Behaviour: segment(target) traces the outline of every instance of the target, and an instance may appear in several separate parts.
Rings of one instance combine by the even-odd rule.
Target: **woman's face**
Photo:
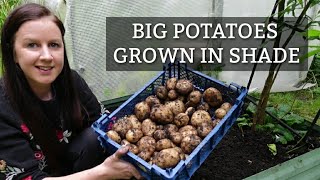
[[[21,26],[15,35],[14,45],[15,61],[21,68],[31,88],[48,88],[61,72],[64,64],[64,46],[60,30],[57,25],[53,22],[51,17],[43,17],[43,18],[26,22],[23,24]]]

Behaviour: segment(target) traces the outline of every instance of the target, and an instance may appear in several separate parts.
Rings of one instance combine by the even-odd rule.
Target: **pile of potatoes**
[[[203,93],[195,89],[191,81],[184,79],[171,78],[166,81],[164,86],[157,87],[155,94],[148,97],[135,105],[134,114],[128,115],[119,119],[107,133],[109,138],[120,144],[129,146],[130,151],[151,164],[155,164],[162,168],[171,168],[176,166],[180,160],[184,160],[201,142],[220,121],[232,107],[231,103],[224,102],[220,91],[212,87],[206,89]],[[216,108],[214,121],[209,113],[209,108]]]

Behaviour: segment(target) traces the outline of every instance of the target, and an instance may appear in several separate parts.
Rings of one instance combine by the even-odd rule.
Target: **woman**
[[[46,8],[37,4],[25,4],[14,10],[5,21],[1,34],[1,45],[3,69],[3,77],[0,88],[0,179],[22,179],[26,180],[43,179],[47,180],[52,179],[127,179],[133,176],[137,179],[141,177],[137,170],[130,164],[120,159],[129,150],[124,147],[111,156],[104,160],[104,154],[95,134],[89,125],[100,116],[100,105],[86,83],[76,72],[71,70],[66,55],[63,38],[65,31],[62,22]]]

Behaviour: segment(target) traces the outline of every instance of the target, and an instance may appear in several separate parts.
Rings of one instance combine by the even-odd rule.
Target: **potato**
[[[143,102],[140,102],[135,105],[135,109],[134,111],[137,118],[141,121],[149,117],[150,115],[150,111],[151,111],[149,106],[148,105],[145,101],[141,101]]]
[[[206,111],[202,110],[198,110],[194,112],[191,118],[190,124],[191,123],[194,127],[198,127],[201,123],[206,122],[210,123],[211,122],[211,118],[210,114]]]
[[[152,137],[154,132],[156,131],[156,123],[152,121],[152,120],[148,118],[149,119],[145,119],[142,123],[142,127],[141,129],[144,135],[146,136],[150,136]]]
[[[178,93],[174,90],[173,89],[169,91],[168,94],[168,99],[170,100],[174,100],[178,98]]]
[[[162,151],[160,150],[171,148],[175,146],[172,141],[166,138],[164,139],[160,139],[162,140],[157,141],[156,146],[156,151]]]
[[[164,126],[164,129],[167,134],[170,134],[171,132],[175,132],[179,130],[177,126],[174,124],[168,124]]]
[[[181,133],[185,131],[192,131],[197,129],[191,125],[187,125],[182,127],[179,129],[180,134]]]
[[[182,139],[186,137],[187,136],[194,135],[198,135],[197,132],[197,130],[195,129],[193,130],[189,130],[181,132]]]
[[[129,151],[132,152],[132,153],[137,155],[139,152],[139,148],[134,144],[127,144],[129,145],[125,145],[129,147]]]
[[[192,135],[197,135],[197,131],[196,128],[190,125],[187,125],[179,129],[179,133],[181,134],[182,138],[182,139],[187,136]]]
[[[213,128],[212,123],[208,123],[204,122],[206,123],[201,123],[197,128],[197,134],[202,138],[206,137],[211,131]]]
[[[222,101],[223,101],[222,96],[219,90],[215,89],[217,88],[209,87],[211,88],[208,88],[204,91],[203,96],[204,101],[208,103],[209,105],[213,107],[217,107],[221,105]]]
[[[163,130],[156,130],[153,135],[153,136],[156,141],[160,141],[159,140],[167,138],[167,135],[165,131]]]
[[[144,150],[146,151],[141,151],[140,154],[139,152],[137,156],[138,156],[144,160],[145,161],[149,161],[153,153],[153,151],[152,151]]]
[[[178,126],[176,127],[181,127],[187,125],[189,122],[189,116],[185,113],[181,113],[177,114],[174,118],[174,124]]]
[[[185,154],[184,153],[180,147],[174,147],[175,150],[179,153],[180,157],[181,160],[185,160],[186,158]]]
[[[131,144],[130,142],[125,139],[121,140],[121,143],[119,143],[123,146],[125,146]]]
[[[179,100],[185,103],[187,99],[188,98],[182,95],[179,95],[177,98],[177,100]]]
[[[131,122],[132,126],[132,128],[139,129],[141,129],[141,123],[135,115],[132,115],[125,117]]]
[[[176,166],[179,163],[180,159],[179,153],[178,153],[176,149],[172,148],[168,148],[170,149],[164,149],[159,152],[155,158],[153,162],[158,166],[161,168],[172,168]]]
[[[156,128],[156,130],[163,130],[164,128],[164,126],[162,125],[157,125]]]
[[[116,131],[120,136],[123,140],[124,139],[126,134],[128,130],[132,128],[132,124],[131,123],[127,118],[122,118],[120,119],[112,126],[112,130]]]
[[[213,123],[212,126],[214,127],[222,120],[220,119],[215,119],[214,121],[213,119]]]
[[[158,154],[159,152],[158,151],[154,151],[154,152],[151,158],[152,159],[154,160]]]
[[[145,101],[148,105],[151,109],[154,105],[159,104],[160,104],[160,100],[154,95],[152,95],[148,96],[145,100]]]
[[[113,130],[110,130],[106,133],[108,137],[119,144],[121,142],[121,138],[117,132]]]
[[[197,110],[202,110],[209,111],[210,108],[208,103],[204,102],[202,102],[197,106]]]
[[[172,112],[175,117],[177,114],[185,112],[185,107],[184,103],[180,100],[176,100],[174,101],[169,101],[165,103],[165,107],[166,105]]]
[[[200,137],[196,135],[189,135],[191,136],[187,136],[182,139],[181,144],[181,149],[182,149],[184,153],[189,154],[198,146],[201,142],[202,141]]]
[[[154,164],[156,157],[157,156],[159,152],[155,151],[150,159],[150,161],[148,163],[152,165],[153,164]]]
[[[145,136],[143,137],[137,142],[137,146],[138,146],[140,152],[143,151],[147,150],[148,149],[150,151],[152,151],[152,148],[154,151],[156,143],[155,139],[149,136]]]
[[[194,107],[191,107],[187,108],[187,110],[185,112],[190,118],[195,111],[195,108]]]
[[[222,119],[226,114],[227,113],[226,110],[222,109],[223,108],[218,108],[215,112],[215,117],[219,119]]]
[[[133,129],[135,128],[128,130],[126,134],[126,139],[131,143],[135,143],[143,136],[143,132],[139,129]]]
[[[177,78],[174,77],[169,79],[166,81],[166,87],[168,90],[172,90],[175,89],[177,81]]]
[[[182,137],[181,133],[179,132],[173,132],[175,131],[171,132],[169,135],[169,138],[174,144],[179,145],[181,143]]]
[[[188,98],[188,102],[186,104],[187,107],[195,107],[200,103],[202,96],[201,92],[197,90],[196,91],[192,91],[189,95]]]
[[[164,105],[161,104],[153,106],[153,107],[151,111],[150,118],[154,121],[161,124],[167,124],[173,122],[173,117],[174,117],[172,112],[169,107],[168,107]]]
[[[176,87],[176,91],[181,94],[184,95],[188,95],[193,89],[193,83],[192,85],[191,81],[185,79],[181,79],[177,81]]]
[[[220,108],[224,109],[227,113],[232,107],[232,105],[228,102],[226,102],[222,104]]]
[[[156,96],[160,99],[165,100],[167,98],[168,92],[168,91],[165,86],[158,86],[156,89]]]

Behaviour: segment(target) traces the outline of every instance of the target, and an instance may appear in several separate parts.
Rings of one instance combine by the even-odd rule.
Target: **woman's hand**
[[[103,163],[99,165],[99,171],[107,176],[107,179],[129,179],[133,177],[137,179],[142,179],[142,177],[135,167],[129,163],[121,159],[121,157],[125,155],[128,151],[128,147],[123,147],[119,149],[115,152],[115,153],[107,158]]]

